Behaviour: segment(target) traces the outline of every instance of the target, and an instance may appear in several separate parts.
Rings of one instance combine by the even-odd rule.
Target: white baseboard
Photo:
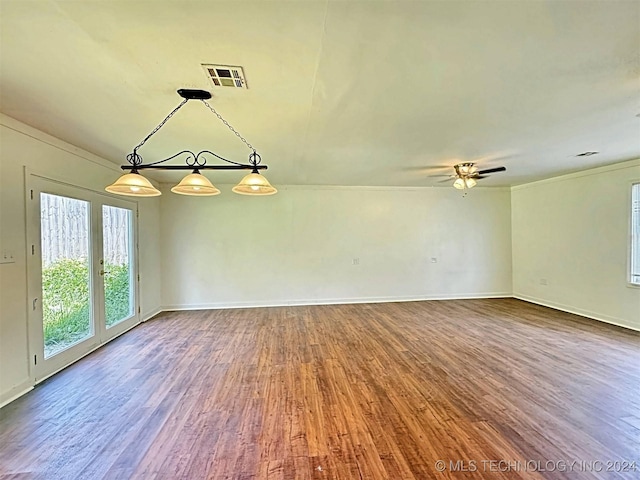
[[[141,317],[141,322],[145,322],[149,320],[163,311],[164,310],[159,307],[158,307],[148,312],[144,313]]]
[[[640,331],[640,326],[631,325],[625,322],[625,320],[578,308],[571,306],[551,302],[519,293],[514,293],[513,298],[519,299],[525,301],[547,307],[588,318],[632,330],[636,331]]]
[[[342,298],[290,300],[257,302],[222,302],[191,304],[172,304],[161,306],[161,311],[177,311],[200,310],[241,308],[254,308],[296,306],[319,305],[357,304],[368,303],[382,303],[405,302],[436,300],[484,299],[493,298],[508,298],[512,297],[511,292],[491,292],[487,293],[475,293],[447,295],[404,296],[382,297],[376,297]]]
[[[27,379],[19,384],[15,386],[6,392],[0,395],[0,408],[1,408],[15,400],[25,394],[34,389],[33,379]]]

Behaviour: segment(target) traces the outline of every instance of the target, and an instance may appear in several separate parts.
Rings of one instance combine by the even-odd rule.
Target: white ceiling
[[[427,186],[443,184],[428,176],[450,172],[433,167],[477,160],[481,169],[505,165],[508,171],[483,180],[482,186],[513,185],[568,172],[640,157],[640,1],[513,1],[507,2],[363,1],[233,2],[141,1],[0,1],[0,112],[118,164],[181,100],[174,91],[183,87],[213,91],[212,105],[253,144],[269,166],[268,177],[275,184]],[[251,152],[199,102],[190,102],[139,151],[146,161],[155,161],[187,148],[196,151],[206,148],[241,162]],[[200,63],[243,65],[249,85],[249,90],[212,89]],[[221,183],[237,181],[237,171],[207,174]],[[574,156],[591,149],[601,153],[590,157]]]

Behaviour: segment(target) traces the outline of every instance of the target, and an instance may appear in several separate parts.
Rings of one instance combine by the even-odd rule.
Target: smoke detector
[[[214,87],[237,88],[244,89],[248,89],[243,69],[241,66],[218,65],[212,64],[201,64],[204,70]]]

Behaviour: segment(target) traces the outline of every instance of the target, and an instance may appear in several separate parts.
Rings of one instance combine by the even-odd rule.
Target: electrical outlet
[[[431,257],[430,260],[431,263],[437,263],[438,261],[437,257]]]
[[[352,263],[352,265],[359,265],[360,263],[360,259],[358,258],[353,258]]]
[[[12,251],[6,249],[2,249],[2,253],[0,256],[0,264],[4,264],[15,263],[15,261],[14,256]]]

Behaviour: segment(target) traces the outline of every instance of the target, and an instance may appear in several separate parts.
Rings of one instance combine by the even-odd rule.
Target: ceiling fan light
[[[232,188],[232,191],[239,194],[248,195],[272,195],[277,193],[277,189],[272,186],[264,176],[255,172],[253,172],[243,177],[239,184]]]
[[[456,179],[453,185],[454,188],[461,190],[465,188],[465,183],[464,179],[463,179],[459,177],[459,178]]]
[[[477,181],[475,179],[471,178],[467,178],[463,180],[467,188],[472,188],[477,185]]]
[[[104,188],[107,192],[119,195],[142,197],[151,197],[161,195],[161,192],[153,186],[149,180],[137,172],[131,172],[123,175],[112,184]]]
[[[207,178],[196,170],[182,179],[179,184],[171,188],[172,192],[177,194],[195,196],[212,196],[220,194],[220,190],[215,187]]]

